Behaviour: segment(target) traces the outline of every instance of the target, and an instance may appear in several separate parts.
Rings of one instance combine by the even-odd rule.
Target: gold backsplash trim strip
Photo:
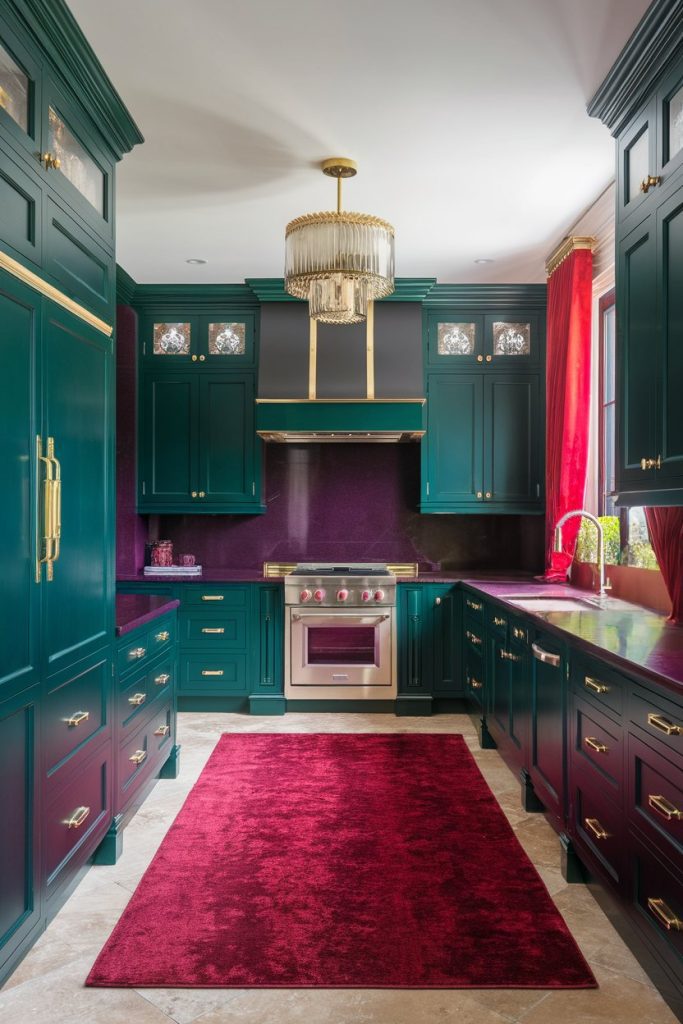
[[[285,563],[263,562],[263,574],[264,578],[278,578],[288,575],[294,571],[296,563]],[[400,577],[415,578],[419,575],[419,568],[418,563],[387,563],[387,569],[393,574]]]
[[[113,327],[93,314],[86,308],[63,293],[4,252],[0,249],[0,268],[5,270],[21,281],[67,310],[106,336],[111,337],[113,333]]]

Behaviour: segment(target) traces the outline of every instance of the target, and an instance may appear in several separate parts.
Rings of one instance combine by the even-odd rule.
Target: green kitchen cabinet
[[[257,347],[257,314],[232,309],[227,305],[208,305],[203,293],[186,286],[175,290],[173,305],[158,305],[153,312],[142,312],[140,319],[140,344],[141,366],[154,373],[169,372],[173,373],[192,368],[197,370],[212,369],[228,373],[254,367]],[[145,301],[150,301],[143,286],[136,289],[136,300],[146,310]]]
[[[186,372],[177,373],[144,373],[140,386],[138,507],[140,512],[251,513],[265,511],[261,501],[261,442],[255,434],[254,373]]]
[[[481,308],[469,309],[465,307],[441,312],[429,312],[426,317],[426,354],[428,367],[457,373],[462,369],[477,369],[518,372],[542,364],[542,333],[539,322],[539,314],[523,308],[500,307],[494,312],[482,312]]]
[[[38,684],[8,698],[6,686],[0,685],[0,777],[12,783],[3,787],[3,827],[0,831],[0,966],[0,978],[4,978],[13,968],[36,937],[40,929],[42,908],[40,843],[39,760],[40,753],[39,740],[40,689]]]
[[[642,31],[635,34],[590,103],[588,112],[604,120],[617,140],[616,241],[616,355],[617,377],[616,475],[615,502],[623,506],[683,505],[683,413],[679,399],[683,382],[683,356],[680,341],[683,324],[683,300],[680,283],[683,260],[683,134],[681,130],[683,103],[683,28],[675,3],[657,2],[646,13]],[[641,67],[643,73],[623,79],[623,68]]]
[[[463,697],[464,693],[462,682],[459,635],[460,631],[461,601],[453,584],[415,584],[405,583],[398,586],[398,689],[397,714],[430,714],[435,702]]]
[[[533,787],[556,831],[563,829],[567,804],[566,793],[566,718],[567,654],[563,644],[553,636],[535,629],[530,631],[529,681],[531,694],[528,772]]]
[[[487,727],[503,757],[517,769],[525,765],[528,757],[529,715],[531,696],[529,681],[530,671],[527,646],[527,628],[523,620],[510,616],[508,611],[497,605],[487,605]]]
[[[249,697],[250,710],[252,714],[285,714],[285,704],[283,689],[284,606],[282,586],[277,584],[256,584],[252,591],[254,604],[252,614],[252,621],[258,636],[258,648],[257,675]]]
[[[422,479],[421,512],[541,513],[543,509],[543,455],[544,437],[540,377],[538,373],[523,374],[482,372],[450,374],[435,372],[427,376],[427,433],[422,443]]]

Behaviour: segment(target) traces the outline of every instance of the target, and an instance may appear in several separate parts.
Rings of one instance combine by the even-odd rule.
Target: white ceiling
[[[294,216],[335,206],[335,183],[316,170],[321,159],[340,154],[358,160],[359,176],[345,185],[344,207],[388,218],[396,228],[396,276],[435,276],[442,282],[545,281],[543,259],[614,176],[614,143],[604,125],[586,115],[584,108],[648,6],[648,0],[375,0],[116,0],[69,0],[71,9],[147,140],[124,159],[118,174],[117,259],[138,282],[240,283],[245,277],[282,276],[285,225]],[[206,266],[188,266],[190,256],[208,259]],[[495,259],[491,265],[474,264],[481,256]]]

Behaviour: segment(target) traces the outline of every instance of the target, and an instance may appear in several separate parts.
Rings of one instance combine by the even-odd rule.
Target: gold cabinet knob
[[[485,498],[486,500],[490,500],[492,497],[492,493],[490,492],[486,492],[485,494]]]
[[[202,354],[202,355],[199,356],[199,361],[205,362],[206,356]]]
[[[164,642],[169,640],[170,636],[170,632],[166,630],[156,634],[156,640],[159,642]]]
[[[195,362],[197,361],[198,357],[196,354],[192,354],[191,359]]]
[[[437,606],[441,605],[442,601],[441,597],[436,597],[435,600],[435,605]]]
[[[640,191],[647,194],[650,188],[660,185],[662,180],[661,176],[647,175],[640,184]]]
[[[486,361],[487,363],[491,363],[492,361],[492,354],[491,356],[490,354],[486,356]]]
[[[61,160],[50,152],[41,153],[41,163],[44,163],[46,169],[59,169],[61,166]]]
[[[139,659],[143,658],[146,654],[146,648],[142,647],[138,647],[133,649],[129,653],[129,657],[133,659]]]
[[[483,354],[482,356],[481,354],[477,356],[477,361],[481,364],[484,360]]]
[[[205,498],[206,495],[204,491],[199,491],[198,494],[199,498]]]
[[[191,492],[191,496],[193,499],[197,498],[198,494],[198,492],[197,491],[193,491]]]
[[[476,494],[476,496],[478,500],[482,500],[483,498],[483,493],[480,491],[479,490]]]

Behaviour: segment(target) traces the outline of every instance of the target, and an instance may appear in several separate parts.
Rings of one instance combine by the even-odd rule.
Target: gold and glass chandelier
[[[355,176],[357,171],[355,162],[346,158],[336,157],[323,161],[322,172],[337,179],[337,211],[311,213],[292,220],[286,227],[285,268],[285,289],[293,296],[308,300],[310,317],[319,321],[334,324],[347,324],[361,322],[366,319],[368,302],[391,294],[394,290],[394,229],[389,223],[372,215],[341,211],[341,179]]]

